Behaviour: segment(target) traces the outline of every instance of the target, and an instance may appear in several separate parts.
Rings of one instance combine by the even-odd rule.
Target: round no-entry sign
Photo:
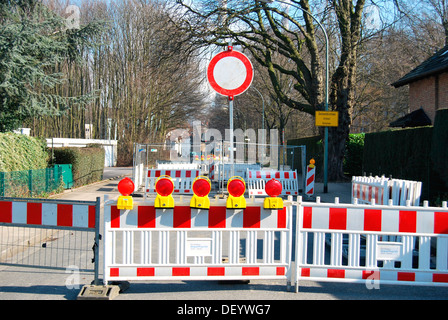
[[[222,95],[231,97],[239,95],[246,91],[250,86],[252,82],[254,73],[252,64],[246,56],[240,52],[235,51],[229,46],[229,50],[220,53],[214,56],[209,64],[207,71],[207,78],[212,88],[218,93]]]

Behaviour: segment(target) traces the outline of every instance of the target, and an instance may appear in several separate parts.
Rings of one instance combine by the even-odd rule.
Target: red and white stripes
[[[105,209],[106,221],[110,221],[110,229],[125,228],[168,228],[177,229],[182,228],[193,229],[197,228],[201,229],[222,228],[265,229],[265,228],[282,229],[287,227],[287,221],[286,208],[279,210],[267,210],[260,206],[249,206],[245,209],[241,210],[227,209],[226,206],[211,206],[209,210],[204,210],[192,208],[188,206],[176,206],[172,209],[155,209],[153,205],[150,204],[146,205],[138,205],[134,209],[123,214],[126,210],[118,210],[116,206],[107,206]]]
[[[247,177],[247,185],[249,196],[267,196],[265,190],[265,186],[266,182],[272,179],[278,179],[282,185],[282,191],[281,196],[298,195],[297,171],[268,171],[252,170],[248,170]]]
[[[306,195],[310,196],[314,195],[314,190],[315,172],[315,167],[313,167],[307,166],[306,182],[305,193]]]
[[[147,174],[146,181],[145,189],[147,194],[156,194],[155,186],[156,180],[161,176],[170,176],[174,184],[174,189],[173,194],[193,194],[192,186],[194,179],[200,175],[200,170],[169,170],[153,169],[149,169]]]
[[[444,210],[437,211],[437,209],[429,210],[420,207],[409,209],[402,207],[393,207],[389,208],[379,207],[346,206],[346,207],[307,206],[307,204],[303,204],[303,227],[304,229],[333,230],[366,231],[400,234],[398,233],[412,233],[433,235],[434,234],[448,234],[448,213]]]
[[[173,209],[155,209],[153,201],[147,200],[135,200],[133,210],[118,210],[115,203],[105,203],[105,252],[104,281],[131,280],[171,280],[180,279],[203,280],[220,279],[224,280],[247,279],[290,279],[290,272],[292,229],[291,217],[286,208],[279,210],[264,209],[262,201],[257,201],[243,209],[226,209],[225,200],[218,200],[207,210],[177,204]]]
[[[95,228],[95,205],[75,204],[54,203],[38,202],[0,201],[0,223],[20,224],[27,225],[49,226],[66,227],[89,228]]]
[[[448,283],[448,273],[430,272],[403,271],[371,270],[356,270],[348,269],[326,268],[321,268],[305,267],[300,269],[300,280],[335,281],[345,281],[365,283],[368,281],[380,281],[384,284],[390,283],[391,284],[407,284],[416,285],[421,284],[425,285],[432,284],[437,285],[437,284],[446,286]]]
[[[122,266],[120,267],[113,267],[109,268],[109,277],[113,282],[114,278],[125,277],[130,280],[142,280],[167,279],[171,280],[182,279],[192,279],[197,278],[210,280],[215,279],[237,278],[248,279],[254,278],[255,279],[265,277],[272,278],[279,277],[284,278],[286,274],[286,266],[268,266],[264,267],[254,266],[239,267],[229,266],[219,266],[169,267],[165,266],[157,267],[133,267],[135,266],[129,267]]]
[[[379,283],[425,285],[448,285],[448,210],[445,203],[442,208],[428,207],[379,206],[304,202],[299,201],[297,207],[298,214],[296,252],[297,262],[296,279],[301,280],[354,282],[363,283],[370,281],[379,281]],[[310,235],[313,239],[312,249],[309,248]]]

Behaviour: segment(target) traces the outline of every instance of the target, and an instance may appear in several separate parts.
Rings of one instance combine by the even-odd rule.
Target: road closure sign
[[[337,111],[316,111],[315,116],[315,124],[316,126],[325,127],[337,127],[338,125],[339,112]]]
[[[239,95],[246,91],[250,86],[252,82],[254,74],[252,63],[250,61],[243,53],[236,51],[230,46],[229,49],[214,56],[210,62],[207,71],[207,78],[210,85],[216,92],[222,95],[231,97]]]

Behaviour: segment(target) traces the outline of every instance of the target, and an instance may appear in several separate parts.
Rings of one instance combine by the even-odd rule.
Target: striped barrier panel
[[[96,202],[84,202],[54,201],[34,199],[18,199],[10,200],[5,197],[2,201],[0,198],[0,223],[5,224],[52,227],[65,227],[83,229],[95,229],[96,209]]]
[[[368,204],[372,204],[372,198],[375,202],[375,204],[383,205],[387,205],[389,199],[390,189],[388,185],[388,179],[381,177],[357,177],[353,176],[352,179],[352,203],[354,203],[354,199],[358,199],[358,203]]]
[[[157,179],[161,176],[170,176],[174,184],[174,194],[189,194],[193,195],[192,185],[195,178],[200,175],[200,170],[169,170],[149,169],[147,172],[145,187],[145,196],[153,194],[156,194],[155,185]]]
[[[443,208],[425,207],[380,206],[319,203],[319,198],[316,203],[301,202],[300,196],[297,206],[298,216],[296,230],[296,293],[298,289],[298,281],[303,280],[366,283],[375,281],[379,284],[392,284],[448,286],[448,209],[445,202]],[[326,252],[326,246],[330,248],[330,257]]]
[[[358,203],[387,205],[391,199],[393,205],[399,205],[406,206],[408,200],[411,205],[418,206],[420,202],[422,184],[421,182],[397,179],[390,179],[383,177],[354,177],[352,179],[352,203],[354,203],[354,199],[357,199]]]
[[[104,280],[106,284],[111,281],[156,280],[214,280],[285,279],[290,285],[291,267],[290,269],[292,240],[291,211],[285,210],[264,210],[262,202],[255,202],[244,209],[226,209],[225,200],[214,200],[209,210],[190,208],[187,203],[176,204],[175,209],[154,209],[154,202],[135,200],[133,210],[117,210],[115,202],[105,202],[105,230],[104,234],[105,250]]]
[[[199,163],[175,163],[169,162],[171,163],[157,163],[157,169],[160,170],[193,170],[201,168]]]
[[[307,166],[306,182],[305,193],[307,196],[311,196],[314,195],[314,191],[315,173],[316,169],[315,167]]]
[[[99,284],[99,248],[100,236],[99,232],[101,200],[98,196],[96,201],[79,201],[52,199],[0,198],[0,237],[2,241],[0,245],[0,264],[38,267],[43,268],[64,269],[71,265],[75,265],[81,270],[94,271],[94,283]],[[17,230],[11,232],[5,231],[8,229]],[[85,253],[93,253],[93,257]],[[39,250],[45,247],[49,250]]]
[[[272,179],[276,179],[280,181],[282,185],[282,192],[280,196],[298,195],[297,171],[273,171],[247,170],[247,180],[246,182],[249,196],[267,196],[265,190],[265,186],[266,182]]]

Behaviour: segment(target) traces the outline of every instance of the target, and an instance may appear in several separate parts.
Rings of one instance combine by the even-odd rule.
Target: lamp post
[[[262,100],[262,141],[261,141],[262,146],[261,159],[261,163],[264,164],[264,160],[265,148],[265,129],[265,103],[264,98],[260,91],[254,87],[252,87],[260,96]]]
[[[326,71],[325,92],[325,111],[328,111],[329,101],[329,45],[328,36],[326,30],[314,15],[300,7],[294,4],[285,1],[279,0],[260,0],[260,2],[269,3],[277,2],[285,4],[293,7],[302,11],[310,16],[319,26],[322,30],[324,34],[325,38]],[[323,192],[326,193],[328,192],[328,127],[325,127],[324,130],[324,188]]]

